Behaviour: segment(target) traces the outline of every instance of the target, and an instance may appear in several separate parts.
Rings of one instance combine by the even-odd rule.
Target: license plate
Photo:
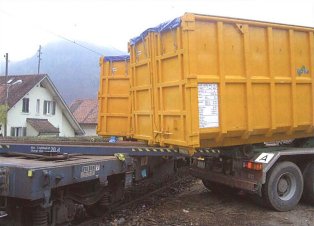
[[[198,161],[197,163],[197,167],[200,168],[205,168],[205,161]]]

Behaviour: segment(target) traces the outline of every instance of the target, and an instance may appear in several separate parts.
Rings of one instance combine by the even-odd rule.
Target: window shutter
[[[15,136],[14,131],[15,128],[13,127],[11,127],[11,134],[10,132],[11,136]]]
[[[43,115],[44,113],[46,116],[47,112],[47,101],[44,101],[43,111]]]
[[[26,136],[26,127],[23,127],[23,136]]]
[[[23,98],[22,102],[23,100],[22,108],[22,112],[25,112],[25,98]]]
[[[56,107],[56,102],[54,101],[52,101],[52,115],[55,115]]]
[[[29,110],[29,98],[26,98],[26,111],[28,114]]]
[[[40,114],[40,99],[37,99],[36,106],[36,113],[39,114]]]
[[[27,113],[29,112],[29,98],[23,98],[22,111],[22,112]]]

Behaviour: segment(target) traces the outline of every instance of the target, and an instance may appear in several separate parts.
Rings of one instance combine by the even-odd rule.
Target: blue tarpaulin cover
[[[162,23],[159,25],[155,27],[151,28],[149,28],[143,32],[138,36],[130,40],[130,45],[134,45],[141,41],[146,37],[149,32],[154,32],[158,33],[166,31],[171,30],[180,26],[181,24],[181,19],[180,17],[169,21]]]
[[[114,62],[125,61],[129,61],[130,57],[129,55],[121,55],[119,56],[108,56],[104,57],[104,62]]]

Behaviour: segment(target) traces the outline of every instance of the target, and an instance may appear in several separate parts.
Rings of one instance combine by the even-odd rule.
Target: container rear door
[[[97,133],[100,135],[108,135],[125,136],[129,136],[130,132],[131,124],[131,103],[129,95],[130,84],[128,72],[129,65],[129,61],[121,61],[109,62],[111,61],[104,62],[103,58],[101,58],[100,67],[101,65],[101,70],[100,87],[98,96],[99,104],[99,109],[98,124]]]
[[[179,27],[165,32],[155,34],[153,44],[154,53],[156,57],[154,63],[154,88],[155,96],[154,100],[155,104],[155,119],[156,125],[155,130],[156,140],[162,145],[168,144],[182,146],[189,146],[188,137],[190,130],[187,124],[187,102],[186,84],[184,66],[184,55],[182,31],[181,27]]]
[[[153,107],[152,74],[152,59],[151,38],[152,34],[149,34],[139,42],[129,47],[131,58],[131,87],[132,109],[132,117],[133,136],[134,138],[148,141],[150,144],[154,143],[154,134]]]

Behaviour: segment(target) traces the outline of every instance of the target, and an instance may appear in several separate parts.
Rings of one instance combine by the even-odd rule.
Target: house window
[[[37,99],[36,106],[36,113],[39,114],[40,112],[40,99]]]
[[[11,127],[11,136],[16,136],[14,137],[22,136],[26,136],[26,127]]]
[[[43,114],[46,115],[55,115],[56,107],[56,102],[54,101],[44,101],[44,105]]]
[[[23,98],[22,101],[23,101],[22,110],[23,113],[29,113],[29,98]]]

